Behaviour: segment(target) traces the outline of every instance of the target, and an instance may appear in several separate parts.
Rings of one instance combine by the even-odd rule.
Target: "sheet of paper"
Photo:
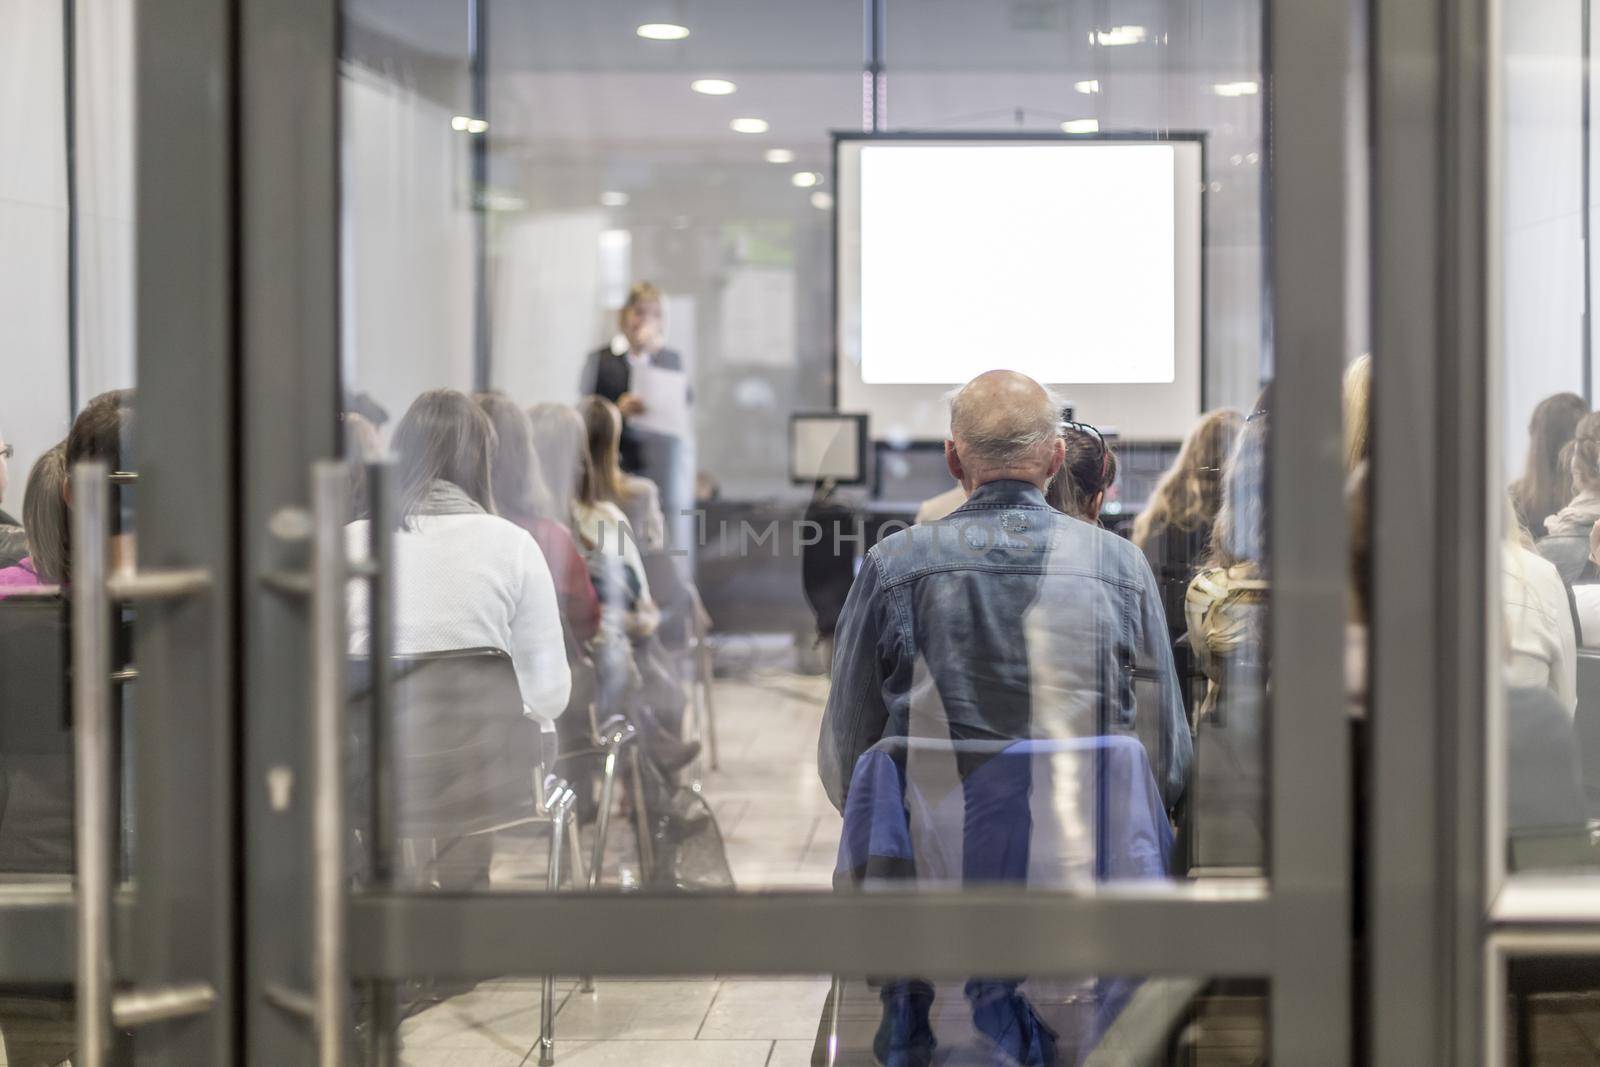
[[[644,413],[631,417],[630,422],[635,428],[675,436],[684,436],[689,430],[688,379],[684,372],[647,364],[632,368],[630,390],[644,403]]]

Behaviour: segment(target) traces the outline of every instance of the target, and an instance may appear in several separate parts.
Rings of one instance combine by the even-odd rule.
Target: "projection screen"
[[[947,431],[946,394],[953,387],[995,366],[1019,370],[1056,387],[1078,416],[1134,440],[1179,439],[1201,412],[1202,143],[1198,137],[922,137],[840,134],[835,141],[837,393],[839,411],[866,412],[874,440],[940,439]]]

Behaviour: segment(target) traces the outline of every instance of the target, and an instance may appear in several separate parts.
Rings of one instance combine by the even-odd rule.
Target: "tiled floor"
[[[829,889],[841,823],[817,782],[815,756],[817,733],[827,690],[826,679],[780,671],[758,671],[738,680],[720,679],[715,689],[720,769],[704,771],[701,790],[717,817],[738,889]],[[564,1067],[796,1067],[809,1064],[830,980],[711,977],[689,980],[596,980],[593,993],[579,991],[573,979],[557,985],[557,1062]],[[424,1067],[537,1064],[539,981],[531,978],[484,983],[407,1020],[402,1026],[403,1064]],[[544,841],[513,838],[498,845],[492,876],[496,884],[537,885],[544,878]],[[637,860],[630,828],[615,822],[608,838],[607,883],[636,881]]]

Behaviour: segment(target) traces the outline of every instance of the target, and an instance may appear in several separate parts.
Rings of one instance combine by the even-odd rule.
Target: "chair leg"
[[[595,837],[590,868],[588,873],[590,890],[596,889],[599,885],[606,846],[609,821],[613,800],[618,756],[616,746],[607,746],[603,769],[600,796],[595,829]]]
[[[646,884],[650,883],[654,875],[653,848],[651,840],[651,820],[643,786],[640,749],[636,744],[631,753],[630,767],[637,842],[641,872],[641,881]]]
[[[570,865],[569,880],[574,891],[583,888],[588,884],[584,868],[583,850],[575,808],[567,817],[567,839],[569,851],[568,861]]]
[[[551,1067],[555,1063],[554,1050],[554,1018],[555,1012],[554,999],[554,976],[548,974],[543,977],[541,996],[541,1017],[539,1043],[539,1067]]]
[[[702,640],[697,647],[696,691],[697,709],[703,704],[703,709],[699,713],[703,717],[709,765],[712,770],[720,770],[713,693],[713,682],[714,676],[711,650]]]

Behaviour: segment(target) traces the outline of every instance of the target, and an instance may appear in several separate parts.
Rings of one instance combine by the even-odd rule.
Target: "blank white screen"
[[[1176,374],[1175,291],[1174,147],[1169,144],[877,144],[860,148],[859,251],[860,376],[865,384],[957,384],[1000,364],[1055,384],[1172,383]]]

